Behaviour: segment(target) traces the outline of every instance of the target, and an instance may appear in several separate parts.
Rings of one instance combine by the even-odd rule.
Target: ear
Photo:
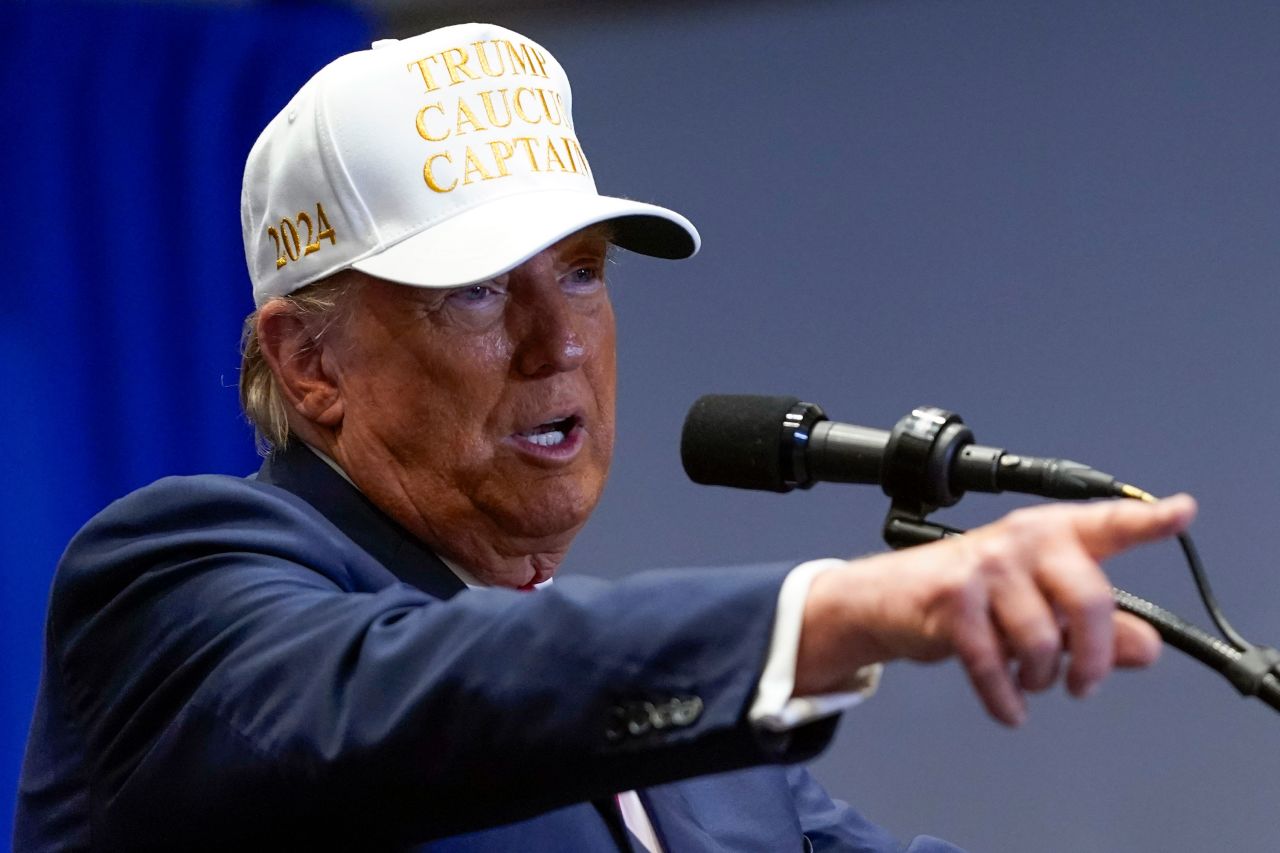
[[[342,421],[344,409],[334,355],[329,349],[337,344],[331,339],[332,329],[322,337],[317,337],[318,325],[297,314],[287,302],[277,301],[268,303],[260,309],[257,321],[257,333],[260,349],[276,379],[286,405],[308,422],[320,427],[336,429]]]

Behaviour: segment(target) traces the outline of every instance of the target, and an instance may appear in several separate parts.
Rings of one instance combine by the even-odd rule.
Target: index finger
[[[1139,544],[1173,536],[1187,529],[1196,515],[1197,505],[1193,498],[1185,494],[1179,494],[1153,503],[1148,503],[1130,499],[1117,499],[1079,507],[1074,523],[1077,534],[1088,553],[1095,559],[1102,559]]]

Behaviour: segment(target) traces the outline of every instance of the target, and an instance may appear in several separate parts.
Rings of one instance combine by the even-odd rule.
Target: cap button
[[[398,44],[399,39],[390,38],[386,39],[382,39],[372,42],[371,48],[374,50],[380,49]]]

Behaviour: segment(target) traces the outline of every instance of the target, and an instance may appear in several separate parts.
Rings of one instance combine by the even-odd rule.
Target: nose
[[[549,280],[540,280],[524,290],[525,297],[518,336],[518,343],[514,356],[514,367],[520,375],[536,378],[574,370],[582,366],[589,354],[579,327],[580,319],[566,294],[552,275]]]

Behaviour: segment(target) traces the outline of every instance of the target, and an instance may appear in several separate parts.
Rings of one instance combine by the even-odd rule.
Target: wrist
[[[805,605],[798,652],[794,696],[806,696],[840,691],[866,666],[893,658],[887,646],[878,639],[875,630],[880,597],[875,564],[879,557],[846,563],[843,567],[824,572],[813,579]]]

